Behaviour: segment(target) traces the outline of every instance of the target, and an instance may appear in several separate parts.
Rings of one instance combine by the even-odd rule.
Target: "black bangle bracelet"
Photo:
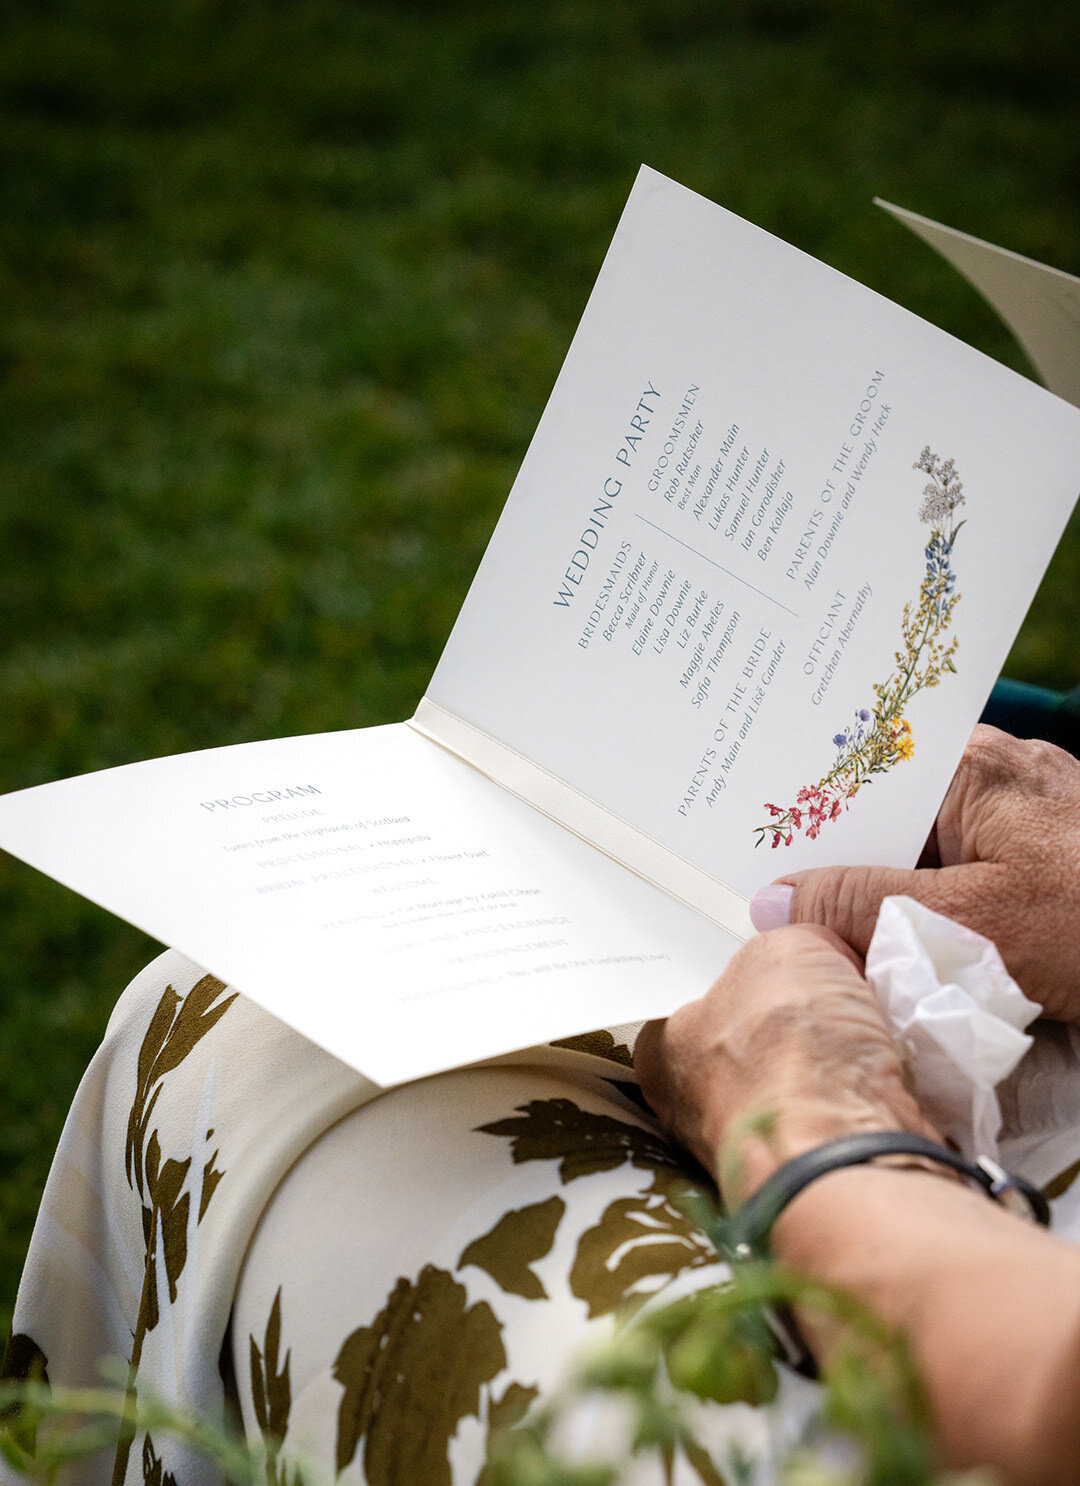
[[[929,1160],[954,1170],[976,1185],[992,1199],[1017,1214],[1045,1226],[1049,1224],[1049,1206],[1043,1193],[1023,1178],[1008,1173],[988,1157],[982,1157],[972,1164],[946,1147],[924,1137],[903,1132],[870,1132],[845,1136],[811,1150],[785,1163],[739,1208],[721,1222],[719,1230],[720,1248],[730,1260],[743,1261],[768,1257],[770,1232],[781,1213],[804,1188],[821,1176],[841,1168],[866,1163],[885,1156],[909,1155]]]

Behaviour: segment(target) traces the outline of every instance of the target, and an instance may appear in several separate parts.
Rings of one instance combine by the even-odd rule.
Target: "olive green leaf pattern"
[[[532,1101],[517,1108],[516,1116],[478,1127],[481,1132],[510,1138],[514,1164],[537,1160],[559,1160],[560,1179],[564,1184],[596,1172],[613,1170],[627,1161],[636,1168],[678,1167],[679,1163],[672,1148],[663,1139],[644,1128],[607,1115],[583,1110],[569,1098],[562,1097]]]
[[[613,1313],[631,1314],[655,1286],[645,1282],[716,1262],[716,1252],[683,1210],[687,1195],[711,1202],[711,1194],[689,1177],[687,1164],[667,1142],[651,1131],[608,1115],[584,1110],[567,1098],[555,1098],[519,1106],[514,1117],[478,1128],[487,1133],[510,1138],[514,1162],[557,1159],[563,1184],[594,1172],[614,1169],[624,1162],[653,1173],[648,1191],[610,1203],[597,1224],[581,1234],[570,1276],[571,1292],[586,1303],[590,1317]]]
[[[49,1386],[47,1357],[41,1347],[28,1334],[11,1332],[8,1337],[0,1366],[0,1377],[6,1382],[39,1382]],[[32,1415],[19,1403],[13,1403],[0,1412],[0,1424],[14,1439],[16,1443],[32,1457],[36,1449],[36,1424]]]
[[[158,1131],[149,1127],[167,1075],[176,1069],[225,1013],[236,998],[235,993],[220,999],[227,986],[221,981],[206,974],[182,998],[168,985],[157,1004],[141,1046],[137,1063],[135,1095],[128,1122],[124,1162],[128,1183],[140,1198],[145,1249],[143,1287],[129,1364],[128,1398],[132,1413],[136,1395],[135,1382],[146,1337],[160,1323],[158,1253],[163,1257],[170,1304],[176,1302],[178,1282],[188,1259],[187,1244],[192,1195],[187,1185],[193,1158],[163,1160]],[[219,1152],[215,1150],[201,1171],[197,1222],[201,1222],[223,1173],[216,1165]],[[128,1417],[123,1422],[114,1463],[113,1484],[119,1486],[125,1478],[134,1430]],[[157,1456],[143,1448],[143,1480],[162,1486]]]
[[[645,1099],[637,1082],[613,1077],[605,1077],[604,1082],[621,1094],[626,1101],[634,1106],[648,1118],[653,1118],[653,1112]]]
[[[216,1149],[204,1166],[201,1185],[198,1222],[202,1222],[211,1199],[224,1174],[215,1164],[219,1153]],[[212,1128],[207,1131],[206,1138],[208,1142],[213,1136],[214,1132]]]
[[[1046,1184],[1043,1188],[1043,1195],[1049,1200],[1053,1200],[1065,1194],[1080,1175],[1080,1159],[1072,1163]]]
[[[164,1470],[162,1461],[157,1455],[151,1438],[148,1433],[144,1438],[142,1453],[142,1473],[145,1486],[177,1486],[176,1477],[170,1472]]]
[[[547,1293],[542,1282],[531,1266],[551,1251],[559,1224],[565,1211],[565,1203],[557,1195],[545,1201],[506,1212],[488,1233],[475,1240],[464,1249],[458,1261],[458,1269],[474,1265],[486,1271],[504,1291],[528,1299],[546,1299]]]
[[[183,1189],[192,1160],[190,1156],[181,1162],[171,1158],[162,1163],[158,1135],[155,1130],[151,1135],[145,1157],[145,1188],[151,1206],[143,1206],[143,1227],[146,1244],[147,1304],[146,1331],[152,1331],[158,1323],[157,1244],[151,1242],[155,1228],[160,1229],[170,1303],[175,1303],[179,1278],[186,1262],[190,1194]]]
[[[616,1044],[612,1032],[603,1029],[562,1039],[555,1040],[549,1045],[573,1051],[579,1051],[619,1063],[628,1068],[633,1066],[633,1057],[630,1047],[626,1044]]]
[[[363,1440],[363,1464],[367,1486],[451,1486],[448,1445],[464,1417],[480,1415],[482,1389],[507,1365],[499,1322],[485,1301],[469,1307],[466,1289],[447,1272],[428,1264],[413,1282],[401,1277],[372,1325],[355,1330],[342,1344],[332,1374],[344,1387],[338,1418],[336,1466],[339,1473],[351,1462]]]
[[[0,1377],[5,1381],[39,1381],[48,1384],[47,1357],[37,1342],[27,1334],[11,1332],[8,1337],[0,1366]]]
[[[146,1133],[166,1074],[176,1068],[225,1013],[236,997],[236,993],[213,1005],[226,988],[223,982],[207,974],[182,999],[169,985],[162,995],[143,1040],[138,1058],[136,1092],[129,1118],[125,1157],[128,1181],[144,1196],[143,1155],[146,1148]]]
[[[290,1359],[291,1351],[286,1351],[279,1370],[278,1362],[281,1340],[281,1288],[279,1286],[272,1305],[261,1351],[254,1336],[249,1334],[251,1383],[254,1413],[267,1447],[266,1473],[268,1486],[286,1486],[287,1470],[277,1459],[287,1431],[291,1404]]]
[[[655,1172],[649,1189],[640,1195],[618,1199],[607,1206],[598,1223],[581,1234],[569,1279],[571,1292],[587,1304],[589,1317],[617,1313],[625,1320],[655,1290],[658,1278],[669,1279],[687,1270],[716,1264],[717,1253],[687,1216],[682,1205],[686,1196],[696,1191],[695,1185],[686,1178],[661,1168]]]
[[[532,1404],[540,1394],[537,1387],[526,1387],[517,1382],[510,1382],[499,1399],[490,1396],[487,1417],[487,1435],[485,1458],[490,1457],[493,1440],[499,1435],[513,1428],[522,1422]],[[493,1472],[486,1462],[476,1479],[475,1486],[491,1486]]]
[[[726,1479],[721,1473],[707,1450],[687,1432],[679,1440],[680,1447],[704,1486],[728,1486]],[[747,1474],[740,1474],[740,1480],[744,1480]]]

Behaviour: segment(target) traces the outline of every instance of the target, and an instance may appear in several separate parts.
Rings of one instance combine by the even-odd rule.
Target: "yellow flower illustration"
[[[797,831],[814,841],[826,823],[837,820],[864,783],[914,755],[914,740],[910,724],[901,716],[909,700],[920,691],[937,686],[945,673],[956,673],[957,636],[946,639],[959,598],[952,562],[955,543],[964,522],[956,519],[957,508],[966,502],[953,458],[943,460],[926,445],[913,467],[929,476],[918,518],[932,527],[924,549],[925,568],[916,600],[903,605],[900,645],[895,654],[896,670],[884,681],[873,685],[874,701],[858,708],[831,740],[837,752],[832,768],[815,784],[800,788],[794,803],[786,808],[766,802],[769,819],[754,828],[757,846],[768,840],[773,848],[791,845]]]

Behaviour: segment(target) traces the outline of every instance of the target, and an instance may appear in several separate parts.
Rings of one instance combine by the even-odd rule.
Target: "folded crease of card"
[[[380,1084],[392,1084],[595,1028],[658,1016],[701,994],[750,932],[745,903],[759,885],[784,872],[848,862],[911,865],[1077,497],[1080,411],[851,280],[643,166],[533,440],[445,651],[412,723],[247,744],[138,763],[0,798],[0,846],[178,949]],[[1078,282],[890,207],[986,291],[1056,391],[1077,402]]]
[[[468,762],[494,782],[636,874],[743,941],[754,933],[746,899],[658,842],[529,759],[425,698],[409,723],[414,729]]]

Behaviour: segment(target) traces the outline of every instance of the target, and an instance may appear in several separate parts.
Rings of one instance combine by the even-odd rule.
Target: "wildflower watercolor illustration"
[[[836,820],[862,786],[914,755],[914,735],[904,712],[911,698],[921,690],[938,685],[944,672],[954,672],[958,638],[945,639],[959,597],[951,559],[956,539],[965,521],[956,521],[956,510],[965,500],[953,458],[942,461],[927,445],[913,467],[929,476],[918,517],[932,528],[925,550],[925,571],[917,600],[903,606],[900,647],[895,653],[896,668],[886,681],[874,685],[874,703],[860,709],[831,739],[837,753],[833,765],[817,784],[803,787],[790,807],[765,803],[771,820],[755,828],[758,846],[771,837],[771,846],[790,845],[797,831],[815,840],[826,822]]]

